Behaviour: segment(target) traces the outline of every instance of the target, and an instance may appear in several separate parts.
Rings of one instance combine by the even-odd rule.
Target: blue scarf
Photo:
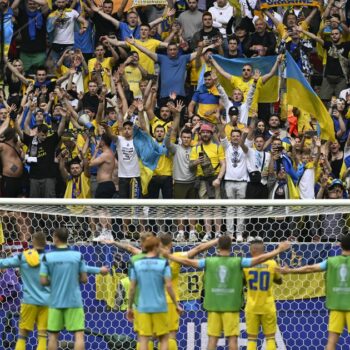
[[[28,17],[28,28],[29,36],[31,40],[35,40],[36,38],[36,32],[37,28],[39,31],[43,26],[43,17],[41,11],[37,10],[33,12],[32,12],[27,9],[26,8],[26,13]]]

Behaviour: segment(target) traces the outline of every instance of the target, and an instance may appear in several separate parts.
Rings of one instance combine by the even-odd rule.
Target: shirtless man
[[[107,134],[103,134],[99,143],[90,161],[89,166],[91,167],[98,166],[97,179],[98,185],[95,194],[95,198],[112,198],[115,194],[116,190],[114,182],[113,183],[112,178],[115,167],[116,160],[115,159],[114,154],[110,148],[112,140]],[[103,151],[97,158],[98,151],[99,149]]]
[[[18,140],[15,129],[11,128],[7,128],[2,134],[2,137],[0,143],[0,154],[2,167],[1,190],[1,196],[4,197],[14,198],[19,197],[22,193],[23,160],[22,161],[21,149],[18,143]]]

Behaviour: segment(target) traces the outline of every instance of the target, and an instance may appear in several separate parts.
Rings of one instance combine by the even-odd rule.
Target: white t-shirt
[[[225,151],[226,161],[226,167],[225,180],[242,181],[248,181],[247,158],[247,154],[244,153],[241,146],[235,147],[229,142],[227,138],[225,138],[220,140]]]
[[[65,45],[74,44],[74,30],[75,20],[79,17],[79,13],[75,10],[73,8],[73,10],[66,12],[64,12],[62,18],[59,19],[55,26],[53,43],[58,44],[63,44]]]
[[[271,154],[267,152],[261,151],[257,151],[257,150],[253,148],[249,148],[248,152],[247,167],[249,173],[254,171],[267,172],[269,167],[270,160]],[[262,184],[266,185],[267,183],[267,177],[262,177],[261,182]],[[265,160],[264,157],[264,152],[265,154]]]
[[[305,169],[305,170],[299,182],[299,186],[300,198],[303,199],[315,199],[315,194],[314,190],[315,182],[315,170],[316,169],[313,168],[309,169]]]
[[[140,170],[138,157],[133,143],[133,139],[127,140],[122,136],[117,136],[117,143],[118,165],[118,176],[121,178],[132,178],[140,176]]]

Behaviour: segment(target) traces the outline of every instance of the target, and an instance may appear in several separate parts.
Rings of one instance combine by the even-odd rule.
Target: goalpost
[[[99,239],[111,237],[137,245],[136,241],[140,232],[150,230],[156,234],[167,232],[175,236],[181,223],[185,229],[187,239],[190,221],[194,226],[199,239],[204,236],[207,224],[210,218],[214,234],[214,224],[220,225],[221,232],[225,233],[227,219],[242,219],[244,228],[243,237],[261,237],[266,243],[266,250],[272,250],[282,239],[294,240],[291,251],[281,254],[278,258],[278,263],[294,266],[317,263],[340,252],[336,239],[348,232],[350,208],[350,200],[206,200],[103,200],[19,199],[0,199],[0,238],[2,258],[27,248],[33,233],[39,230],[46,232],[49,250],[51,247],[53,230],[58,227],[67,227],[70,231],[70,245],[82,252],[87,263],[96,266],[109,265],[112,272],[106,276],[90,276],[87,284],[82,287],[86,320],[86,349],[136,349],[136,344],[132,326],[125,317],[122,282],[127,273],[128,253],[118,248],[99,243]],[[310,349],[319,350],[326,345],[328,316],[324,303],[324,277],[323,272],[309,275],[289,275],[283,277],[283,284],[275,287],[278,321],[276,339],[279,350]],[[177,338],[179,350],[205,350],[207,343],[206,329],[207,325],[206,313],[202,307],[202,272],[182,267],[180,277],[180,299],[185,312],[181,317]],[[21,281],[15,270],[0,271],[0,349],[13,349],[18,331],[18,316],[21,293]],[[232,255],[247,256],[249,249],[249,243],[232,244]],[[245,349],[247,342],[244,313],[241,312],[241,333],[239,339],[240,349]],[[195,243],[184,241],[174,243],[174,251],[188,251]],[[71,349],[72,337],[65,333],[61,338],[60,349]],[[350,338],[345,332],[341,338],[339,350],[349,349]],[[36,339],[35,334],[30,337],[27,349],[36,349]],[[258,349],[265,349],[264,337],[260,336]],[[215,247],[200,255],[211,256],[215,254]],[[224,342],[220,339],[219,348],[223,348]]]

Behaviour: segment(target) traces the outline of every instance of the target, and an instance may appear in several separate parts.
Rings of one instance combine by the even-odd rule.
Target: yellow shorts
[[[140,336],[160,336],[169,333],[168,321],[168,317],[167,312],[161,313],[142,313],[138,312],[138,332]]]
[[[261,315],[248,312],[244,315],[246,316],[246,321],[247,333],[250,335],[258,335],[260,330],[260,326],[262,326],[262,328],[264,335],[276,334],[277,323],[277,319],[276,312],[272,312],[267,314],[261,314]]]
[[[30,331],[34,331],[34,325],[36,324],[38,331],[46,331],[48,323],[48,307],[44,306],[40,306],[28,304],[22,304],[21,306],[20,317],[19,328]]]
[[[177,312],[175,304],[171,303],[168,303],[167,305],[168,309],[167,313],[168,321],[169,332],[174,331],[178,331],[179,327],[179,319],[180,321],[179,315]]]
[[[134,329],[134,332],[137,333],[139,328],[138,325],[138,320],[139,314],[136,308],[133,309],[134,317],[133,325]]]
[[[239,334],[239,312],[208,312],[208,336],[221,337],[222,331],[225,337],[238,336]]]
[[[350,326],[350,311],[341,311],[331,310],[329,316],[329,325],[328,330],[331,332],[335,333],[342,334],[343,331],[345,326],[347,327],[348,331],[349,334],[350,332],[349,328]]]

